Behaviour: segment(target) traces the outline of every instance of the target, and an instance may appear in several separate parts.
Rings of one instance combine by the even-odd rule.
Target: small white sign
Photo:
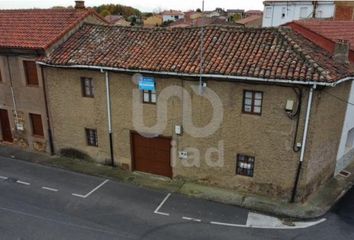
[[[24,127],[23,123],[16,123],[16,129],[19,131],[24,131]]]

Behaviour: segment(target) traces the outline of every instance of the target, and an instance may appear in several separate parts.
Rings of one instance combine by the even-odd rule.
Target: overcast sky
[[[102,4],[113,3],[117,3],[121,4],[135,7],[142,11],[153,11],[157,9],[165,10],[168,9],[173,9],[190,10],[192,9],[201,8],[202,0],[86,0],[86,6],[96,6]],[[67,6],[74,5],[74,0],[0,0],[0,9],[8,9],[31,8],[48,8],[54,6]],[[211,10],[217,7],[228,9],[263,9],[262,0],[205,0],[205,10]]]

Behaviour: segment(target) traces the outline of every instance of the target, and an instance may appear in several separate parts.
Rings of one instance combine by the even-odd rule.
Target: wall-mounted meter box
[[[294,101],[292,100],[287,100],[285,110],[289,112],[292,112],[294,108]]]

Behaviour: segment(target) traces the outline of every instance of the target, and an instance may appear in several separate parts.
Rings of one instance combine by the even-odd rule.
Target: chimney
[[[85,1],[81,0],[77,0],[76,2],[75,0],[75,9],[85,9]]]
[[[341,40],[337,40],[336,45],[335,43],[334,58],[335,62],[342,64],[346,64],[349,63],[349,58],[350,44],[347,40],[343,40],[339,39]]]

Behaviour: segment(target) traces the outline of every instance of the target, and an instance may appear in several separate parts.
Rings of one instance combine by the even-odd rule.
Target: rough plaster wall
[[[337,96],[344,99],[347,99],[350,88],[350,82],[346,82],[341,84],[334,88],[327,88],[315,91],[312,111],[311,115],[310,128],[307,149],[305,156],[305,161],[304,174],[305,178],[302,183],[304,189],[303,188],[301,196],[307,196],[316,190],[320,184],[324,182],[333,176],[336,163],[336,159],[339,143],[341,136],[343,123],[346,110],[346,104],[332,96],[331,95]]]
[[[44,101],[44,97],[42,79],[40,68],[38,66],[37,69],[39,82],[39,86],[27,86],[23,63],[24,60],[34,60],[36,56],[10,56],[9,58],[10,70],[13,83],[13,86],[17,109],[19,115],[23,120],[25,129],[23,132],[15,131],[15,125],[14,106],[10,86],[10,74],[8,68],[7,60],[6,56],[0,56],[0,63],[3,76],[3,81],[0,85],[0,107],[8,110],[10,123],[12,129],[13,137],[15,138],[15,142],[22,147],[32,150],[38,146],[38,144],[43,146],[43,151],[47,150],[47,125],[45,120],[46,114]],[[29,117],[29,113],[41,114],[44,132],[44,138],[36,137],[32,136],[32,126]]]

